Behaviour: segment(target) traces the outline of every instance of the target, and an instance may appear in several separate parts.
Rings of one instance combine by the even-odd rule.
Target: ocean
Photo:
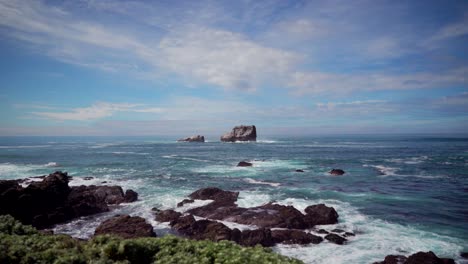
[[[272,201],[302,210],[309,205],[323,203],[334,207],[339,215],[339,224],[320,227],[328,230],[339,228],[354,232],[347,245],[340,246],[325,241],[317,245],[279,245],[272,249],[281,254],[298,258],[307,263],[370,263],[381,260],[388,254],[409,255],[418,251],[433,251],[440,257],[454,258],[458,263],[468,263],[459,257],[460,252],[468,250],[468,138],[456,137],[403,135],[397,136],[341,136],[290,138],[275,137],[261,138],[256,142],[242,143],[222,143],[215,136],[204,143],[175,142],[175,138],[141,137],[0,137],[0,179],[15,179],[48,174],[57,170],[66,171],[74,178],[69,185],[95,184],[123,186],[124,190],[130,188],[139,193],[139,201],[117,207],[111,212],[78,219],[55,227],[54,231],[88,239],[102,220],[119,212],[144,217],[153,225],[158,236],[171,233],[167,223],[157,223],[150,208],[170,209],[190,193],[200,188],[212,186],[240,192],[238,205],[246,207],[256,206]],[[334,168],[344,169],[347,173],[341,176],[332,176],[327,173]],[[235,167],[242,160],[252,162],[254,167]],[[251,229],[255,227],[225,223],[243,229]],[[95,177],[89,181],[83,177]]]

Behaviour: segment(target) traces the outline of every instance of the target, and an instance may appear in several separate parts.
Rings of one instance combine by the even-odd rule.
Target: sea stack
[[[181,142],[205,142],[205,140],[204,136],[198,135],[189,137],[185,138],[179,139],[176,141]]]
[[[248,126],[241,125],[233,128],[232,131],[221,136],[220,140],[223,142],[227,142],[246,141],[256,141],[257,135],[256,131],[256,127],[254,125],[250,126]]]

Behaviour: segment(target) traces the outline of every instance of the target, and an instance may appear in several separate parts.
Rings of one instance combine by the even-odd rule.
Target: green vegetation
[[[169,236],[158,238],[123,239],[115,236],[99,236],[87,241],[80,241],[65,235],[50,235],[42,234],[32,227],[23,225],[12,217],[0,215],[0,263],[91,263],[95,264],[114,263],[212,263],[302,263],[301,261],[278,255],[269,249],[258,246],[253,248],[242,247],[229,241],[216,242],[206,241],[197,241]]]

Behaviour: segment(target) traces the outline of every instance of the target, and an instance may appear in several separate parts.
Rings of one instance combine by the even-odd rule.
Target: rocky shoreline
[[[165,210],[153,209],[156,221],[168,223],[174,233],[182,237],[197,240],[209,240],[216,242],[227,240],[243,246],[251,247],[258,245],[269,247],[279,244],[318,244],[325,241],[344,246],[355,238],[355,231],[339,229],[327,230],[315,226],[338,224],[339,214],[335,209],[324,204],[310,204],[302,212],[292,206],[281,205],[271,202],[259,206],[246,208],[236,204],[240,192],[228,191],[213,187],[207,187],[193,192],[185,199],[178,203],[177,207],[183,207],[197,200],[208,201],[204,205],[196,207],[189,206],[187,210],[178,210],[174,208]],[[66,173],[58,171],[46,176],[36,177],[34,181],[16,180],[0,180],[0,215],[11,215],[24,224],[29,224],[41,230],[84,216],[110,211],[112,207],[124,203],[130,203],[138,200],[138,194],[132,190],[125,191],[119,186],[105,186],[85,185],[69,187],[68,183],[72,178]],[[95,236],[112,233],[125,239],[141,237],[157,237],[152,227],[144,218],[126,215],[115,215],[102,222],[95,230]],[[411,263],[455,263],[453,259],[440,258],[432,252],[418,252],[410,256],[389,255],[382,261],[373,264]],[[252,227],[248,229],[229,228],[225,223],[232,223]]]

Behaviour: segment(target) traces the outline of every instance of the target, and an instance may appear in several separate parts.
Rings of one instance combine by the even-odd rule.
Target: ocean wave
[[[282,184],[278,183],[272,182],[261,181],[250,178],[246,178],[243,180],[249,183],[253,184],[268,185],[274,187],[278,187]]]
[[[362,166],[367,167],[371,167],[376,169],[380,172],[382,176],[394,176],[398,175],[395,173],[400,169],[398,168],[385,166],[383,165],[371,165],[365,164]]]
[[[47,167],[59,167],[60,165],[56,162],[49,162],[43,166]]]
[[[110,153],[118,155],[148,155],[151,153],[139,152],[132,152],[128,151],[130,152],[120,151],[116,151],[114,152],[110,152]]]
[[[0,146],[0,149],[19,149],[36,148],[42,148],[49,147],[52,145],[30,145],[14,146],[6,146],[2,145],[4,146]]]
[[[384,161],[395,163],[401,163],[410,165],[413,164],[420,164],[430,159],[429,158],[428,156],[420,156],[418,157],[401,158],[397,158],[387,159]]]
[[[161,156],[161,157],[169,159],[187,160],[193,161],[206,162],[210,162],[210,160],[196,159],[198,158],[185,157],[173,154],[174,155],[165,155]]]

